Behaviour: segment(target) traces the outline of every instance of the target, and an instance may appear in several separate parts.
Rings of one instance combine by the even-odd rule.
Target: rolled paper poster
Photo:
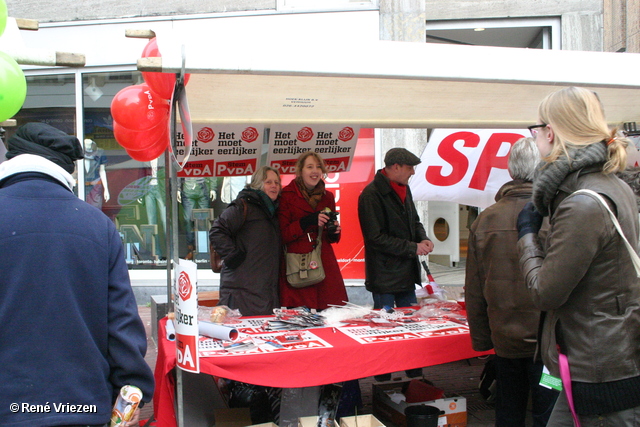
[[[203,335],[212,338],[223,340],[233,341],[238,338],[238,331],[234,328],[205,321],[198,320],[198,326],[200,335]]]
[[[175,327],[173,321],[173,319],[168,319],[167,323],[166,324],[166,334],[167,340],[172,341],[174,341],[176,337]]]

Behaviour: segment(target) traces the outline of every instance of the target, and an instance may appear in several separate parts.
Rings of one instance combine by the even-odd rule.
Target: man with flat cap
[[[0,414],[1,426],[104,426],[109,422],[114,401],[122,386],[133,385],[143,390],[143,403],[151,399],[154,388],[153,374],[145,361],[146,337],[131,287],[120,236],[112,221],[99,210],[76,197],[73,192],[75,161],[83,158],[83,149],[78,139],[44,123],[29,123],[19,128],[7,142],[6,160],[0,164],[0,299]],[[138,413],[128,426],[137,425]]]
[[[421,272],[418,256],[429,254],[433,249],[433,242],[429,239],[417,213],[408,184],[410,178],[415,172],[414,167],[421,162],[419,158],[404,148],[392,148],[386,153],[384,161],[385,167],[378,170],[372,182],[367,185],[359,197],[358,210],[360,224],[364,240],[365,251],[366,289],[372,293],[375,309],[386,307],[408,307],[418,302],[415,295],[415,285],[421,283]],[[406,371],[409,376],[421,376],[421,369]],[[387,376],[377,376],[376,380],[386,380]]]

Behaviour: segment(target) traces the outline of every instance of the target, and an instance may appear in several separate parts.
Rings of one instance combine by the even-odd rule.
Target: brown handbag
[[[214,273],[221,273],[223,266],[223,261],[222,257],[215,249],[212,243],[210,241],[210,262],[211,268]],[[238,199],[242,201],[243,207],[243,221],[242,226],[246,220],[247,212],[247,203],[242,199]]]
[[[214,273],[220,273],[222,269],[223,263],[222,257],[220,255],[210,243],[210,258],[211,268]]]

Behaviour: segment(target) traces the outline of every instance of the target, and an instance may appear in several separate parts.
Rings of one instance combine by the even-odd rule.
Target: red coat
[[[291,307],[304,306],[321,310],[325,309],[332,305],[343,305],[348,299],[344,282],[331,243],[325,230],[322,237],[322,261],[325,272],[325,280],[317,284],[304,288],[294,288],[288,284],[283,264],[280,279],[280,302],[282,306]],[[335,201],[333,193],[326,191],[315,210],[310,205],[304,198],[293,180],[292,182],[283,189],[279,201],[278,215],[280,223],[282,239],[288,251],[296,253],[304,253],[309,252],[313,249],[312,242],[316,240],[318,228],[316,224],[306,230],[301,230],[300,219],[315,212],[320,211],[327,207],[335,212]],[[310,243],[307,232],[312,240]]]

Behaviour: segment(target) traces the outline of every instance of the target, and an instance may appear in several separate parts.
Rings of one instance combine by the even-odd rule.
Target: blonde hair
[[[626,148],[629,143],[628,139],[619,134],[617,129],[609,129],[605,117],[603,107],[596,93],[588,89],[577,87],[569,87],[545,96],[538,109],[539,120],[550,126],[554,133],[553,147],[549,155],[542,159],[551,163],[564,154],[569,159],[568,148],[578,148],[598,143],[607,143],[608,159],[603,169],[605,173],[617,172],[625,169],[627,156]]]
[[[268,166],[262,166],[253,173],[250,183],[246,186],[254,190],[262,190],[264,185],[264,181],[267,179],[267,175],[269,171],[274,172],[280,181],[280,174],[278,170],[272,167]]]
[[[307,158],[313,156],[319,163],[322,171],[325,176],[328,173],[324,159],[317,153],[312,151],[308,151],[301,154],[298,158],[296,162],[295,169],[295,176],[300,178],[304,165]]]

